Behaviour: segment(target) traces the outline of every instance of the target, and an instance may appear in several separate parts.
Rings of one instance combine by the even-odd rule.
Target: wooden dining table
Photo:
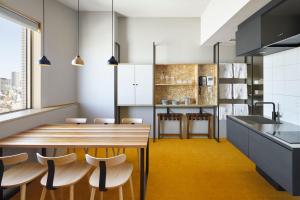
[[[56,148],[107,148],[111,147],[120,148],[136,148],[140,149],[140,199],[144,200],[146,190],[149,171],[149,143],[150,125],[138,124],[109,124],[105,125],[95,124],[47,124],[49,125],[44,125],[9,136],[0,140],[0,155],[2,156],[3,148],[40,148],[43,156],[47,155],[47,149]],[[1,189],[0,197],[3,197],[3,190]]]

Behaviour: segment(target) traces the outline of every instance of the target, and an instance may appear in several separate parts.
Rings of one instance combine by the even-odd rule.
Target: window
[[[0,114],[16,111],[22,110],[30,108],[30,104],[31,94],[30,89],[31,61],[30,57],[31,47],[31,31],[25,27],[16,23],[5,18],[0,17]]]

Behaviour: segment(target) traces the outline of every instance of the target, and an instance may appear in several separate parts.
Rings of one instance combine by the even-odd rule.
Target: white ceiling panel
[[[203,12],[207,6],[210,0],[114,0],[115,7],[115,11],[122,15],[129,17],[200,17]],[[79,10],[86,11],[111,11],[111,0],[80,0],[81,9]],[[57,0],[60,2],[74,9],[77,9],[77,0]]]

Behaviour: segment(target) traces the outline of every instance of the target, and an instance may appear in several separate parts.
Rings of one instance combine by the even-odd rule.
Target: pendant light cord
[[[112,56],[114,56],[114,51],[113,53],[114,47],[113,49],[114,45],[114,36],[113,38],[114,32],[114,0],[112,0]]]
[[[78,46],[77,53],[79,57],[79,47],[80,49],[79,44],[80,46],[79,41],[80,36],[79,29],[80,31],[79,22],[79,14],[80,16],[79,5],[80,4],[79,0],[78,1],[78,11],[77,15],[78,25],[77,29],[78,27],[77,40]]]
[[[45,53],[45,44],[44,39],[45,41],[45,0],[43,0],[43,24],[42,35],[42,39],[43,53],[43,57]]]

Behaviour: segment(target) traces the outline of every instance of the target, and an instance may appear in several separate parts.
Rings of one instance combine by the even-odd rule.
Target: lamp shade
[[[79,55],[75,57],[72,61],[72,65],[75,66],[84,66],[84,62]]]
[[[42,66],[50,66],[51,64],[51,63],[47,58],[46,56],[42,56],[40,60],[39,61],[39,65]]]
[[[118,65],[118,61],[116,60],[114,56],[112,56],[108,61],[108,65],[117,66]]]

